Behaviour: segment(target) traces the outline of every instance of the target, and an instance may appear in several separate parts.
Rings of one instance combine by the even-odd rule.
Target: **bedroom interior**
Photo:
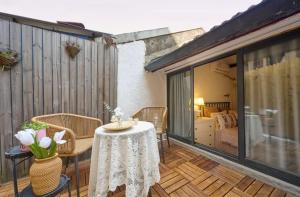
[[[237,115],[237,87],[236,78],[237,72],[236,65],[236,56],[234,55],[210,63],[195,67],[194,70],[194,138],[195,142],[228,154],[234,155],[238,156],[238,138]]]

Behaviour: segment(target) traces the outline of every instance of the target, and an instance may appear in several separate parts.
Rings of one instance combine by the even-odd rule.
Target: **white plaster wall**
[[[166,77],[164,73],[160,72],[151,73],[144,70],[145,54],[145,43],[141,41],[134,42],[123,44],[118,45],[118,91],[117,100],[118,106],[122,108],[125,113],[125,118],[129,117],[141,108],[147,106],[166,106]]]

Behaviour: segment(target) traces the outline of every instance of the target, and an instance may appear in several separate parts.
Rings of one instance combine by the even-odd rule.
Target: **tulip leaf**
[[[57,143],[53,140],[52,140],[49,151],[49,157],[51,157],[55,155],[57,148]]]

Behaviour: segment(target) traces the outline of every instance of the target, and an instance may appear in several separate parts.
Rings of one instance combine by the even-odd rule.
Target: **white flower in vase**
[[[29,132],[21,130],[22,131],[20,131],[16,134],[15,135],[15,136],[21,143],[22,144],[26,146],[29,146],[33,144],[34,142],[34,137],[31,132]]]
[[[56,132],[54,135],[53,140],[58,144],[62,144],[66,143],[66,140],[62,140],[63,137],[65,133],[65,130],[64,130],[60,132]]]
[[[41,140],[39,142],[39,146],[45,149],[46,149],[50,146],[52,141],[51,138],[47,137],[45,137],[41,138]]]

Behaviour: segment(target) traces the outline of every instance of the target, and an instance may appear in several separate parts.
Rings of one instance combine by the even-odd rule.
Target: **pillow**
[[[205,107],[204,110],[204,116],[207,117],[211,117],[211,113],[214,113],[219,112],[218,108],[214,107]]]
[[[228,113],[233,115],[234,116],[236,120],[238,120],[238,116],[237,112],[233,110],[229,110],[229,112]]]
[[[232,114],[228,114],[220,113],[216,116],[218,123],[219,129],[221,130],[227,128],[232,128],[237,126],[237,122],[235,118]]]

